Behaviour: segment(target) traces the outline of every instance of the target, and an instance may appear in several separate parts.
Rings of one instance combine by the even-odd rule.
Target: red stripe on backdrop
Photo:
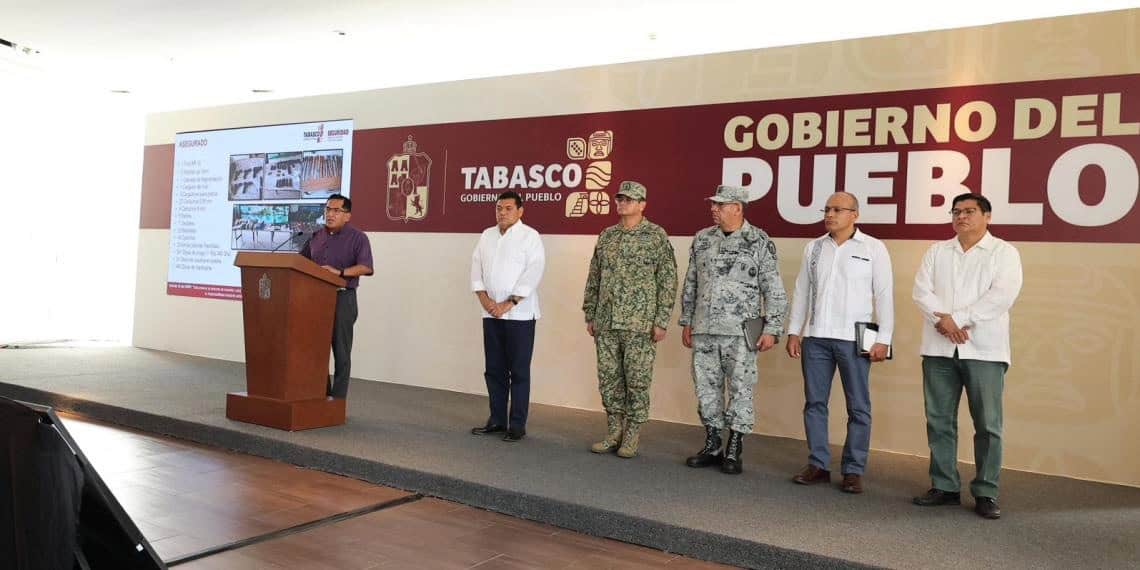
[[[185,283],[167,282],[167,294],[172,295],[205,298],[211,298],[233,300],[242,300],[241,287],[220,286]]]
[[[173,181],[174,144],[165,145],[152,145],[144,147],[142,174],[142,188],[140,206],[140,229],[170,229]]]

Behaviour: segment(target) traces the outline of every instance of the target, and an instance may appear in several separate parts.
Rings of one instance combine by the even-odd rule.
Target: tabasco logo
[[[573,160],[592,160],[586,167],[585,178],[585,191],[571,192],[567,194],[565,205],[565,216],[569,218],[579,218],[588,214],[605,215],[610,212],[611,199],[605,190],[612,180],[613,170],[612,162],[608,159],[613,149],[614,134],[612,130],[594,131],[587,139],[575,137],[567,139],[567,157]]]
[[[346,128],[330,129],[326,131],[324,123],[319,123],[315,129],[303,130],[303,138],[305,142],[314,142],[318,143],[331,142],[337,142],[342,141],[345,136],[351,134],[351,130]]]
[[[388,160],[386,211],[388,219],[395,221],[420,221],[428,216],[431,159],[427,154],[417,151],[417,144],[409,134],[407,141],[403,145],[403,152],[391,156]]]

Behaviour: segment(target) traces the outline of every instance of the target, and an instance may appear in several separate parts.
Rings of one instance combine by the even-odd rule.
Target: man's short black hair
[[[351,199],[345,196],[338,193],[339,194],[334,194],[328,197],[326,202],[334,200],[342,200],[343,202],[342,208],[347,212],[351,212],[352,206]]]
[[[521,195],[514,191],[507,191],[502,193],[498,196],[497,201],[509,199],[514,199],[517,208],[523,208],[523,199]]]
[[[964,193],[955,197],[952,202],[952,208],[956,206],[959,202],[967,200],[975,200],[979,207],[983,213],[988,213],[992,211],[992,207],[990,201],[980,194],[974,193]]]

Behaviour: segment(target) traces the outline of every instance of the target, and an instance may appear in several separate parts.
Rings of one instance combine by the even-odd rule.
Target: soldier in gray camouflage
[[[657,343],[664,339],[675,300],[677,284],[676,262],[673,249],[663,228],[644,218],[646,188],[637,182],[624,181],[615,196],[616,207],[622,221],[600,233],[591,261],[583,302],[587,331],[596,341],[599,390],[607,417],[607,435],[589,448],[596,453],[607,453],[616,450],[619,457],[630,458],[636,455],[641,425],[648,420],[650,386]]]
[[[746,189],[720,185],[709,200],[715,225],[697,233],[692,243],[688,268],[682,291],[682,306],[679,324],[683,326],[682,343],[693,350],[693,374],[699,414],[707,432],[704,447],[686,462],[691,468],[720,464],[723,472],[733,474],[742,472],[742,436],[751,432],[754,424],[753,389],[757,381],[756,354],[774,347],[782,330],[788,301],[778,269],[775,245],[764,231],[748,223],[742,214],[748,198]],[[743,327],[744,320],[762,316],[767,320],[755,347],[746,345]],[[727,427],[730,431],[722,454],[721,431]]]

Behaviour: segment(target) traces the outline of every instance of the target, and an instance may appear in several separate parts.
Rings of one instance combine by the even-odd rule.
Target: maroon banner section
[[[494,200],[502,191],[515,190],[526,199],[524,220],[544,234],[594,234],[617,221],[612,199],[622,180],[637,180],[649,188],[646,215],[675,235],[689,235],[712,223],[706,199],[720,183],[745,186],[753,198],[745,215],[775,237],[807,237],[823,234],[821,209],[829,194],[843,189],[861,197],[860,225],[874,236],[891,239],[944,239],[952,234],[949,211],[953,195],[979,191],[993,202],[993,233],[1015,241],[1140,243],[1140,214],[1135,207],[1140,189],[1140,74],[613,112],[360,130],[355,131],[352,181],[353,223],[366,231],[475,233],[494,224]]]
[[[172,295],[203,298],[225,299],[230,300],[241,300],[242,296],[240,287],[219,286],[185,283],[167,282],[167,294]]]
[[[167,145],[152,145],[144,147],[144,153],[142,171],[142,190],[140,204],[140,229],[169,229],[171,221],[173,178],[174,144]]]

